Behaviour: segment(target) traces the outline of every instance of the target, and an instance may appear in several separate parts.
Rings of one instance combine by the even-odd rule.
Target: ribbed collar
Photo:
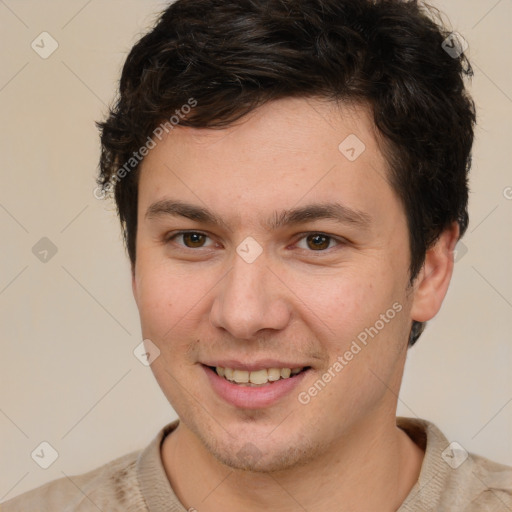
[[[176,428],[179,422],[179,418],[162,428],[151,442],[140,454],[136,463],[136,468],[137,476],[143,496],[146,502],[149,512],[187,512],[176,496],[168,480],[162,460],[161,455],[161,445],[166,436]]]
[[[420,419],[397,417],[397,426],[406,432],[411,439],[425,451],[420,473],[418,480],[397,512],[424,511],[437,511],[441,512],[440,503],[443,491],[446,487],[447,481],[451,476],[450,472],[453,471],[440,455],[450,443],[438,428],[431,422]]]

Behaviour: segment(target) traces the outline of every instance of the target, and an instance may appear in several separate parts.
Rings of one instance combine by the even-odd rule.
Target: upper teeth
[[[270,381],[270,382],[279,380],[281,378],[285,379],[300,372],[304,368],[273,368],[254,371],[238,370],[230,368],[216,367],[216,371],[218,375],[236,383],[240,383],[265,384]]]

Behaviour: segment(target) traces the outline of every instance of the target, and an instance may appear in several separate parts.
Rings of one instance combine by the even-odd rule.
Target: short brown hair
[[[193,98],[197,105],[178,121],[185,126],[219,128],[230,124],[264,103],[287,97],[317,97],[334,100],[366,102],[372,108],[374,121],[389,150],[386,154],[390,169],[389,182],[403,202],[410,234],[410,270],[411,282],[422,267],[427,250],[453,221],[458,221],[462,237],[468,225],[468,194],[467,175],[470,169],[475,117],[474,104],[464,86],[464,77],[473,75],[470,64],[463,52],[447,52],[445,43],[452,36],[442,23],[438,11],[422,6],[415,0],[177,0],[162,13],[153,29],[132,48],[123,67],[118,98],[106,121],[99,123],[102,147],[98,185],[104,190],[111,189],[115,178],[114,194],[127,249],[133,269],[136,257],[138,179],[139,161],[133,161],[133,172],[119,173],[137,150],[151,138],[155,128]],[[409,344],[415,344],[425,324],[413,322]]]

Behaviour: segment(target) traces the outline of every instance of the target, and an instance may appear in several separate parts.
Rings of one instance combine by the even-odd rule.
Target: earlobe
[[[455,221],[450,227],[444,230],[434,245],[427,251],[424,264],[414,283],[414,297],[411,312],[411,319],[420,322],[425,322],[432,319],[438,312],[446,295],[453,272],[454,262],[454,249],[459,237],[459,225]]]

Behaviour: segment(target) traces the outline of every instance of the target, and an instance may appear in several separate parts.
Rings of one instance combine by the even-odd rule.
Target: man
[[[127,455],[72,480],[60,479],[5,503],[2,510],[256,511],[512,511],[512,469],[453,446],[432,422],[396,416],[396,405],[407,351],[441,307],[452,275],[454,246],[467,228],[467,180],[476,113],[462,79],[472,71],[458,41],[418,2],[358,0],[178,0],[165,11],[156,25],[130,52],[122,73],[119,98],[102,127],[102,150],[98,194],[114,193],[132,267],[132,283],[149,362],[159,384],[180,419],[163,428],[145,449]]]

